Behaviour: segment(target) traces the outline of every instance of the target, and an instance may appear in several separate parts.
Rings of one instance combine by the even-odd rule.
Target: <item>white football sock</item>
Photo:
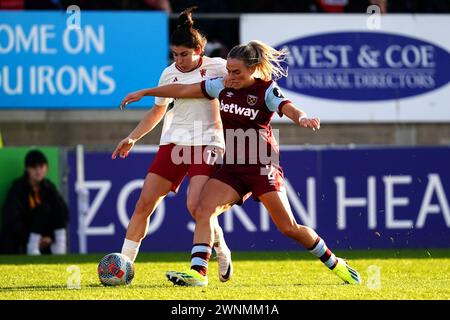
[[[41,235],[36,233],[30,233],[27,245],[27,254],[30,255],[41,255],[41,253],[39,249],[39,242],[41,238]]]
[[[63,228],[59,229],[54,230],[55,237],[55,241],[51,246],[51,252],[54,254],[65,254],[67,253],[66,234],[66,230]]]
[[[132,262],[134,262],[136,258],[139,251],[140,243],[141,242],[136,242],[131,240],[125,239],[123,244],[121,253],[129,257]]]

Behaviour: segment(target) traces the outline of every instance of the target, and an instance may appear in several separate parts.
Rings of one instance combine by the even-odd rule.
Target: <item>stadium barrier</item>
[[[450,212],[448,200],[450,196],[450,173],[448,166],[450,155],[450,147],[418,147],[390,148],[382,147],[340,148],[322,147],[311,148],[283,147],[281,157],[286,179],[286,188],[293,212],[298,222],[315,228],[327,241],[330,247],[337,249],[416,248],[448,247],[450,243]],[[120,250],[128,223],[139,195],[147,169],[157,150],[157,146],[141,147],[136,148],[125,160],[120,159],[112,160],[110,152],[85,152],[82,156],[84,163],[84,185],[86,204],[83,217],[84,225],[80,230],[79,221],[75,216],[80,209],[77,193],[80,155],[71,150],[68,155],[69,175],[68,179],[69,201],[72,216],[70,238],[72,252],[110,252]],[[250,199],[242,206],[235,206],[219,218],[229,245],[234,250],[297,250],[298,245],[278,232],[261,204]],[[186,207],[186,178],[177,195],[171,194],[162,201],[150,220],[148,235],[141,245],[141,251],[188,251],[192,242],[194,223]],[[79,230],[85,238],[80,240]]]

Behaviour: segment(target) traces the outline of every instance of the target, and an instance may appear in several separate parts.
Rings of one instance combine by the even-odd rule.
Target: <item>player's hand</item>
[[[133,147],[136,141],[128,137],[120,141],[118,145],[112,154],[112,159],[116,159],[117,155],[118,155],[122,158],[126,158]]]
[[[143,90],[141,90],[128,94],[122,101],[120,107],[121,110],[124,110],[126,106],[130,103],[138,101],[144,96],[144,94]]]
[[[228,75],[224,77],[223,83],[225,88],[232,88],[232,83],[229,76]]]
[[[301,127],[312,128],[314,131],[320,129],[320,119],[318,118],[310,118],[304,117],[300,119],[299,124]]]
[[[42,236],[39,242],[39,248],[42,249],[49,247],[52,243],[52,239],[50,237],[46,236]]]

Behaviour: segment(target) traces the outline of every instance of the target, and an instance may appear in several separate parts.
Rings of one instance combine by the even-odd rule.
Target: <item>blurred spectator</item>
[[[389,11],[399,13],[433,13],[437,14],[442,13],[450,13],[450,0],[400,0],[396,1],[390,1],[389,6]]]
[[[125,5],[130,1],[122,0],[110,0],[106,1],[102,0],[58,0],[64,10],[71,5],[75,5],[79,6],[81,10],[121,10],[126,8]]]
[[[345,12],[356,13],[367,13],[367,8],[371,5],[376,5],[380,7],[381,13],[408,13],[419,14],[423,13],[432,14],[446,14],[450,13],[450,0],[376,0],[348,0],[348,4],[345,8]]]
[[[171,5],[169,1],[170,0],[144,0],[144,2],[147,6],[149,8],[153,10],[160,10],[164,11],[168,14],[172,13]]]
[[[340,13],[344,12],[344,7],[348,4],[349,0],[316,0],[316,4],[318,7],[319,11],[330,13]]]
[[[220,57],[226,60],[228,52],[228,49],[224,44],[219,41],[215,39],[206,43],[205,52],[204,54],[209,57]]]
[[[367,13],[367,8],[372,5],[377,5],[380,9],[380,13],[384,14],[388,12],[388,8],[389,4],[387,0],[348,0],[348,4],[345,7],[345,12],[352,13]]]
[[[122,3],[122,9],[127,10],[157,10],[164,11],[168,14],[172,13],[172,8],[169,0],[123,0]]]
[[[60,0],[38,0],[40,1],[32,0],[25,0],[25,9],[38,10],[44,10],[59,9],[63,8],[61,3]]]
[[[197,7],[196,12],[203,13],[224,13],[229,12],[228,2],[221,0],[171,0],[171,6],[173,11],[178,13],[184,10],[189,7]]]
[[[45,178],[48,170],[48,162],[44,154],[38,150],[32,150],[25,156],[25,172],[23,176],[15,180],[10,188],[4,203],[2,217],[2,245],[4,253],[38,255],[42,253],[66,254],[66,231],[68,219],[68,207],[52,182]]]
[[[64,9],[71,5],[77,5],[83,10],[161,10],[170,14],[180,12],[187,7],[198,6],[198,13],[286,13],[319,12],[337,13],[341,12],[358,13],[366,13],[368,6],[373,5],[378,5],[383,13],[389,12],[398,13],[450,13],[450,0],[394,0],[388,1],[384,0],[272,0],[159,0],[44,0],[0,0],[0,10],[46,9]]]
[[[0,9],[3,10],[23,10],[25,7],[25,0],[0,0]]]

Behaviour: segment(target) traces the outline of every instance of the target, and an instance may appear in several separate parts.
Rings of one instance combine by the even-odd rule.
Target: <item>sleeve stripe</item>
[[[201,89],[204,96],[210,100],[214,100],[215,98],[210,96],[207,91],[206,88],[206,80],[205,80],[201,82]]]
[[[281,114],[282,112],[282,107],[287,104],[289,103],[293,103],[289,100],[285,100],[281,102],[278,107],[278,113]]]

